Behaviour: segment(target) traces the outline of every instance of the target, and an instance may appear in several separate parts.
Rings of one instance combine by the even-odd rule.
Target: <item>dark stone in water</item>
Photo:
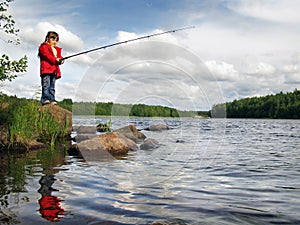
[[[97,129],[96,130],[95,126],[73,126],[73,131],[76,132],[78,133],[76,134],[85,133],[94,133],[92,134],[96,133]]]
[[[78,143],[85,140],[91,139],[95,137],[99,136],[99,135],[91,133],[81,133],[83,134],[79,134],[73,139]]]
[[[169,220],[155,221],[149,225],[187,225],[189,224],[184,221],[180,219],[172,219],[174,220]]]
[[[168,125],[164,124],[154,124],[152,125],[151,125],[147,128],[144,130],[155,131],[159,131],[171,129],[170,128]]]
[[[149,138],[145,140],[143,144],[140,145],[140,149],[145,150],[149,150],[154,149],[159,147],[160,145],[158,141],[152,138]]]

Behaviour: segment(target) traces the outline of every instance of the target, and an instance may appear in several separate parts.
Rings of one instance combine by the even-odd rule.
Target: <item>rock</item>
[[[74,146],[76,147],[72,149],[72,151],[73,153],[78,152],[75,154],[77,154],[82,157],[87,161],[106,161],[114,158],[112,154],[105,150],[103,148],[99,142],[100,142],[99,137],[94,137],[96,138],[89,139],[81,142]],[[76,150],[76,151],[74,150],[75,148]]]
[[[74,138],[77,143],[90,139],[95,138],[93,137],[98,137],[99,135],[95,133],[96,134],[90,133],[81,133],[75,136],[77,137]]]
[[[27,144],[26,148],[32,150],[46,149],[48,146],[47,144],[39,142],[40,141],[33,140],[28,143]]]
[[[85,159],[87,154],[89,158],[90,156],[94,154],[95,155],[94,160],[98,160],[104,153],[106,158],[108,153],[112,155],[123,155],[128,153],[128,151],[137,150],[138,150],[138,147],[135,142],[116,132],[110,132],[112,133],[107,133],[91,139],[83,141],[77,144],[79,150]]]
[[[189,224],[184,221],[180,219],[172,219],[170,220],[154,221],[154,222],[149,225],[185,225]]]
[[[77,132],[77,134],[86,133],[95,134],[97,130],[95,126],[73,126],[73,131]]]
[[[133,151],[138,150],[138,147],[135,142],[129,139],[123,135],[119,133],[115,132],[110,132],[112,133],[107,133],[103,135],[100,135],[99,137],[101,144],[104,148],[106,150],[112,153],[118,153],[118,152],[122,153],[125,149],[126,153],[129,151]]]
[[[47,105],[46,105],[39,107],[39,110],[44,112],[45,111],[49,113],[53,116],[55,120],[59,122],[61,128],[67,125],[67,127],[65,135],[66,136],[72,133],[72,113],[69,111],[56,105],[49,104]]]
[[[154,124],[152,125],[151,125],[147,128],[144,130],[154,131],[158,131],[171,129],[170,128],[168,125],[164,124]]]
[[[115,132],[119,133],[132,140],[136,143],[139,143],[143,141],[147,137],[144,134],[137,130],[137,128],[133,125],[129,125],[124,127],[123,127],[119,129],[115,130]]]
[[[148,150],[158,148],[160,145],[158,141],[152,138],[150,138],[146,139],[143,143],[143,144],[140,145],[140,149],[144,150]]]

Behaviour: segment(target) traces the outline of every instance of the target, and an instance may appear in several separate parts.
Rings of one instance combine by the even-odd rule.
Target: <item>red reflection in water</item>
[[[50,221],[58,221],[60,220],[62,215],[64,215],[64,210],[60,205],[60,203],[62,200],[56,196],[42,196],[40,200],[39,201],[40,208],[39,210],[43,218]]]
[[[59,221],[63,216],[65,212],[65,210],[61,207],[60,202],[63,201],[59,197],[51,195],[52,191],[59,191],[51,187],[55,180],[56,180],[54,176],[55,175],[44,175],[46,176],[42,176],[39,182],[41,186],[41,187],[38,191],[42,196],[38,201],[40,206],[39,213],[40,211],[42,217],[47,220],[52,221]]]

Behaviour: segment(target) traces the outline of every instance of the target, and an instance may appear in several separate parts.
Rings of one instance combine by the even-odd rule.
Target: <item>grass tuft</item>
[[[54,147],[56,140],[65,136],[68,125],[69,125],[67,120],[63,127],[59,123],[59,121],[55,120],[52,114],[47,111],[49,110],[40,110],[40,103],[34,100],[30,100],[23,103],[23,107],[18,107],[13,114],[14,121],[9,127],[9,134],[10,140],[8,141],[12,144],[17,144],[24,147],[28,148],[33,142],[39,141],[45,143],[50,144],[51,147]]]

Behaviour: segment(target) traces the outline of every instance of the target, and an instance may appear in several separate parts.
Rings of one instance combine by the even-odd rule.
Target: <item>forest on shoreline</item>
[[[285,93],[281,92],[277,94],[270,95],[258,97],[245,98],[240,100],[235,100],[230,102],[219,104],[213,106],[210,113],[215,117],[224,117],[224,114],[228,118],[259,118],[282,119],[300,119],[300,90],[295,89],[293,92],[289,92]]]
[[[58,105],[68,110],[73,112],[73,115],[87,115],[110,116],[121,116],[144,117],[201,117],[205,118],[209,117],[209,111],[186,111],[164,106],[153,105],[139,104],[122,104],[110,102],[105,103],[101,102],[72,102],[72,99],[65,99],[58,103]]]

